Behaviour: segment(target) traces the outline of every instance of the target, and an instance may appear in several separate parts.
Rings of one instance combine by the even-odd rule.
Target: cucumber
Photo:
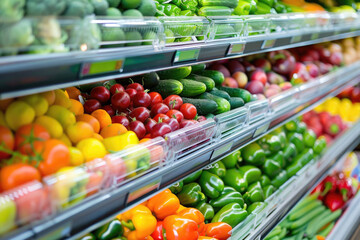
[[[203,99],[207,99],[212,100],[216,102],[218,106],[216,111],[215,114],[218,114],[230,111],[231,107],[229,102],[225,99],[211,94],[209,93],[203,93],[197,98]]]
[[[229,101],[231,97],[230,96],[227,92],[220,90],[213,90],[209,92],[209,93],[219,97],[221,97]]]
[[[170,79],[168,80],[161,80],[157,86],[151,89],[153,91],[160,93],[163,98],[164,98],[171,95],[176,95],[180,94],[183,90],[183,86],[182,83],[177,80]]]
[[[205,70],[206,66],[204,63],[200,63],[202,64],[193,65],[192,68],[192,73],[191,71],[192,75],[194,73],[198,73]]]
[[[320,205],[322,205],[321,201],[317,200],[313,202],[311,202],[311,203],[296,211],[291,213],[289,216],[289,220],[292,221],[294,221],[301,218],[303,216],[307,214],[315,209]]]
[[[158,74],[160,78],[161,79],[174,79],[178,80],[183,79],[190,75],[191,71],[191,66],[186,66],[188,67],[182,67],[171,69],[160,71],[159,70]]]
[[[213,113],[217,110],[218,106],[216,102],[212,100],[206,99],[194,99],[190,98],[182,97],[183,103],[188,103],[192,104],[196,107],[198,115],[202,115],[207,117],[205,118],[209,118],[212,116],[208,116]]]
[[[200,7],[202,8],[198,9],[198,12],[197,12],[199,16],[230,16],[232,13],[232,9],[228,8],[229,7],[219,6],[207,6],[205,7]]]
[[[225,6],[231,8],[236,8],[239,3],[239,0],[198,0],[200,6]]]
[[[343,210],[339,209],[333,212],[328,216],[322,219],[316,223],[312,225],[309,224],[306,230],[306,233],[308,237],[312,237],[324,226],[334,221],[341,215],[342,211]]]
[[[220,71],[212,70],[205,70],[201,72],[199,72],[199,75],[203,76],[208,77],[214,80],[216,86],[221,86],[225,79],[224,75]]]
[[[229,101],[230,105],[231,105],[231,109],[234,109],[244,106],[244,104],[245,104],[243,99],[238,97],[231,97]]]
[[[192,74],[187,77],[187,78],[193,80],[204,83],[206,86],[206,91],[211,91],[215,87],[215,83],[212,79],[207,77],[201,76],[194,74]]]
[[[211,119],[215,117],[215,115],[211,113],[209,115],[208,113],[205,117],[208,119]],[[200,98],[199,100],[201,100]]]
[[[304,215],[300,218],[294,222],[290,225],[290,229],[295,229],[300,227],[306,224],[318,215],[322,213],[325,209],[325,206],[321,205]]]
[[[232,97],[239,97],[243,99],[245,103],[247,103],[251,101],[251,99],[252,95],[247,90],[236,88],[225,87],[221,86],[219,89],[225,91]]]
[[[149,89],[157,86],[159,83],[160,78],[156,72],[153,72],[145,74],[138,76],[132,77],[131,79],[135,80],[133,81],[139,83],[143,85],[145,89]]]
[[[179,80],[182,84],[183,85],[183,89],[180,95],[180,96],[187,97],[193,97],[201,94],[205,92],[206,92],[206,86],[204,83],[193,80],[187,79],[181,79],[183,80]]]

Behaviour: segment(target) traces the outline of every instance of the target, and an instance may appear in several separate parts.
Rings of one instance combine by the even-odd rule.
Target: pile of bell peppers
[[[257,141],[250,144],[241,149],[234,152],[217,162],[200,171],[194,173],[171,187],[170,190],[178,196],[181,204],[187,207],[194,207],[204,214],[205,222],[223,222],[228,223],[231,227],[235,227],[257,208],[263,205],[264,200],[270,196],[291,177],[297,173],[304,166],[323,152],[326,147],[326,141],[323,139],[317,139],[315,134],[310,130],[307,129],[305,124],[296,119],[275,130]]]
[[[231,235],[232,227],[228,224],[223,222],[205,223],[204,215],[197,208],[188,208],[181,205],[177,196],[167,189],[152,198],[129,210],[119,215],[114,219],[91,233],[87,234],[79,239],[84,240],[173,240],[195,240],[199,239],[220,240],[227,240]]]

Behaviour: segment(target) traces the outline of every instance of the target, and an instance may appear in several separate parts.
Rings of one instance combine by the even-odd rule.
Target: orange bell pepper
[[[205,236],[201,236],[197,239],[200,240],[219,240],[217,238],[209,237]]]
[[[178,215],[173,215],[166,217],[163,222],[163,228],[165,229],[166,233],[166,239],[169,240],[197,240],[199,236],[197,223],[193,220],[177,216]]]
[[[181,212],[183,210],[187,208],[185,207],[184,206],[180,204],[180,205],[177,211],[175,212],[177,213]]]
[[[199,225],[205,221],[203,214],[197,209],[195,208],[186,208],[178,213],[177,215],[181,217],[193,220]]]
[[[228,239],[231,235],[231,232],[232,228],[229,224],[222,222],[218,222],[214,223],[211,223],[205,224],[205,233],[204,235],[208,237],[212,237],[217,239],[220,240],[224,240]]]
[[[147,206],[150,210],[155,215],[157,219],[162,220],[171,215],[176,214],[176,212],[179,208],[180,204],[180,202],[176,195],[172,194],[170,190],[168,189],[158,194],[149,200]]]

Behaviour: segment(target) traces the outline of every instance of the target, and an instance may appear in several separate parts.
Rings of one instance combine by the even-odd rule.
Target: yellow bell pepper
[[[352,103],[349,99],[345,98],[346,99],[342,99],[340,104],[339,107],[339,115],[346,121],[351,121],[351,119],[350,115],[352,115]]]
[[[339,98],[334,97],[334,98],[329,99],[323,104],[325,105],[325,109],[324,110],[328,112],[333,115],[334,115],[338,114],[338,110],[341,102]]]
[[[107,151],[111,152],[115,152],[119,151],[123,149],[127,146],[133,144],[138,144],[139,142],[139,140],[136,134],[132,131],[128,131],[125,133],[117,136],[106,138],[103,141],[103,143]]]

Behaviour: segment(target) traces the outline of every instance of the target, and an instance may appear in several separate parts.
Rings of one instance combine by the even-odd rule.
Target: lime
[[[155,16],[157,8],[156,10],[156,7],[155,2],[152,0],[142,0],[142,2],[138,10],[145,16]]]
[[[154,40],[157,38],[157,34],[156,33],[152,31],[149,31],[145,33],[144,36],[144,40],[146,40],[148,41],[144,41],[143,44],[144,45],[152,45]]]
[[[141,12],[135,9],[128,9],[130,10],[125,10],[127,11],[123,12],[123,16],[130,17],[142,18],[143,16]]]
[[[137,46],[141,45],[142,36],[141,35],[138,31],[130,31],[125,34],[126,36],[126,42],[127,40],[126,46]]]
[[[113,17],[118,16],[122,16],[122,15],[119,9],[111,7],[112,8],[108,8],[106,12],[106,15],[109,16],[115,16]]]
[[[116,8],[120,5],[121,0],[107,0],[107,1],[109,5],[109,7]]]
[[[128,9],[133,9],[137,8],[141,5],[142,1],[143,0],[122,0],[121,6],[123,7],[121,8]]]

